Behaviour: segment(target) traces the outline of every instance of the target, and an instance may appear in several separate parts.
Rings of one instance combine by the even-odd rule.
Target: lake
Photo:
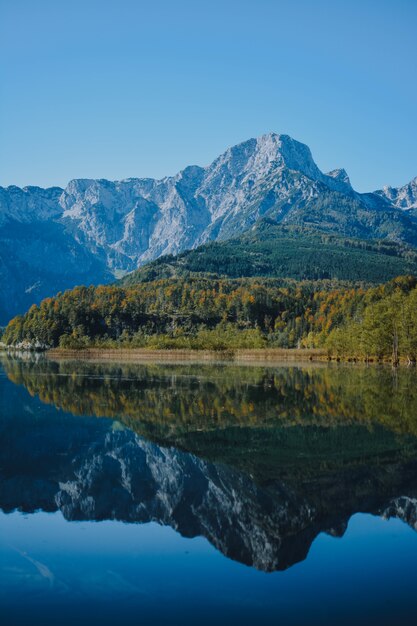
[[[4,354],[0,359],[0,619],[2,624],[184,624],[289,624],[413,624],[417,613],[417,371],[413,368],[326,364],[237,365],[232,363],[127,363],[50,360],[44,357],[13,358]]]

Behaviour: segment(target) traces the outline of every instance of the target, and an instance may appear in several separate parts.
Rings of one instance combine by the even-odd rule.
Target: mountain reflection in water
[[[186,537],[204,536],[227,557],[265,571],[285,569],[305,558],[315,537],[322,532],[342,536],[353,513],[366,512],[386,517],[396,517],[417,529],[417,389],[414,369],[403,369],[321,366],[244,367],[216,364],[144,365],[15,359],[3,356],[0,401],[0,507],[6,512],[60,511],[67,520],[120,520],[132,523],[157,522],[168,525]]]

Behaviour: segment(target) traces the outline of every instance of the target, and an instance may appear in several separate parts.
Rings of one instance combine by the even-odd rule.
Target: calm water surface
[[[3,358],[0,367],[0,624],[295,624],[414,624],[417,611],[417,371],[410,369],[288,365],[270,367],[211,364],[132,365]]]

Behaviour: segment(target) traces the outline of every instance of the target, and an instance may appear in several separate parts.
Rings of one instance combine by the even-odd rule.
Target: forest
[[[228,240],[211,242],[174,256],[163,256],[126,276],[122,282],[130,286],[139,282],[152,281],[165,278],[190,278],[208,274],[212,277],[226,277],[231,278],[250,277],[291,278],[298,280],[314,280],[363,281],[369,284],[380,284],[401,275],[417,275],[417,251],[409,246],[388,240],[370,240],[349,238],[306,226],[294,226],[277,224],[263,217],[250,229],[241,235]]]
[[[92,347],[114,348],[189,349],[229,350],[259,348],[323,348],[330,358],[340,358],[415,362],[417,357],[417,278],[403,275],[381,285],[368,287],[335,281],[300,281],[261,278],[217,279],[204,277],[162,279],[123,286],[78,287],[42,301],[39,306],[33,305],[25,315],[14,318],[3,333],[2,341],[9,346],[25,345],[42,348],[54,347],[77,349]]]

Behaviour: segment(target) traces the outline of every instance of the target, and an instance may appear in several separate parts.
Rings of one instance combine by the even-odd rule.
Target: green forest
[[[349,238],[304,226],[283,226],[264,218],[251,229],[240,236],[226,241],[212,242],[174,256],[163,256],[124,278],[123,283],[127,285],[166,278],[184,278],[197,277],[202,274],[220,278],[258,277],[291,278],[298,280],[316,280],[363,281],[369,284],[383,283],[400,275],[417,275],[417,251],[409,246],[386,240],[369,240]]]
[[[329,357],[368,360],[383,360],[415,362],[417,355],[417,279],[411,276],[402,276],[381,285],[368,287],[333,281],[301,281],[260,278],[224,279],[201,277],[162,279],[121,286],[78,287],[44,300],[39,306],[34,305],[25,315],[14,318],[3,333],[3,341],[10,346],[26,342],[32,346],[82,349],[93,346],[111,348],[194,349],[227,350],[259,348],[323,348]]]
[[[417,358],[417,264],[417,251],[407,245],[385,240],[365,240],[348,238],[309,227],[279,225],[263,218],[252,228],[240,236],[226,241],[212,242],[176,256],[164,256],[135,271],[113,285],[78,287],[44,300],[10,322],[3,332],[2,341],[8,346],[20,346],[39,349],[121,348],[174,349],[232,351],[240,349],[317,349],[327,358],[371,360],[415,363]]]

